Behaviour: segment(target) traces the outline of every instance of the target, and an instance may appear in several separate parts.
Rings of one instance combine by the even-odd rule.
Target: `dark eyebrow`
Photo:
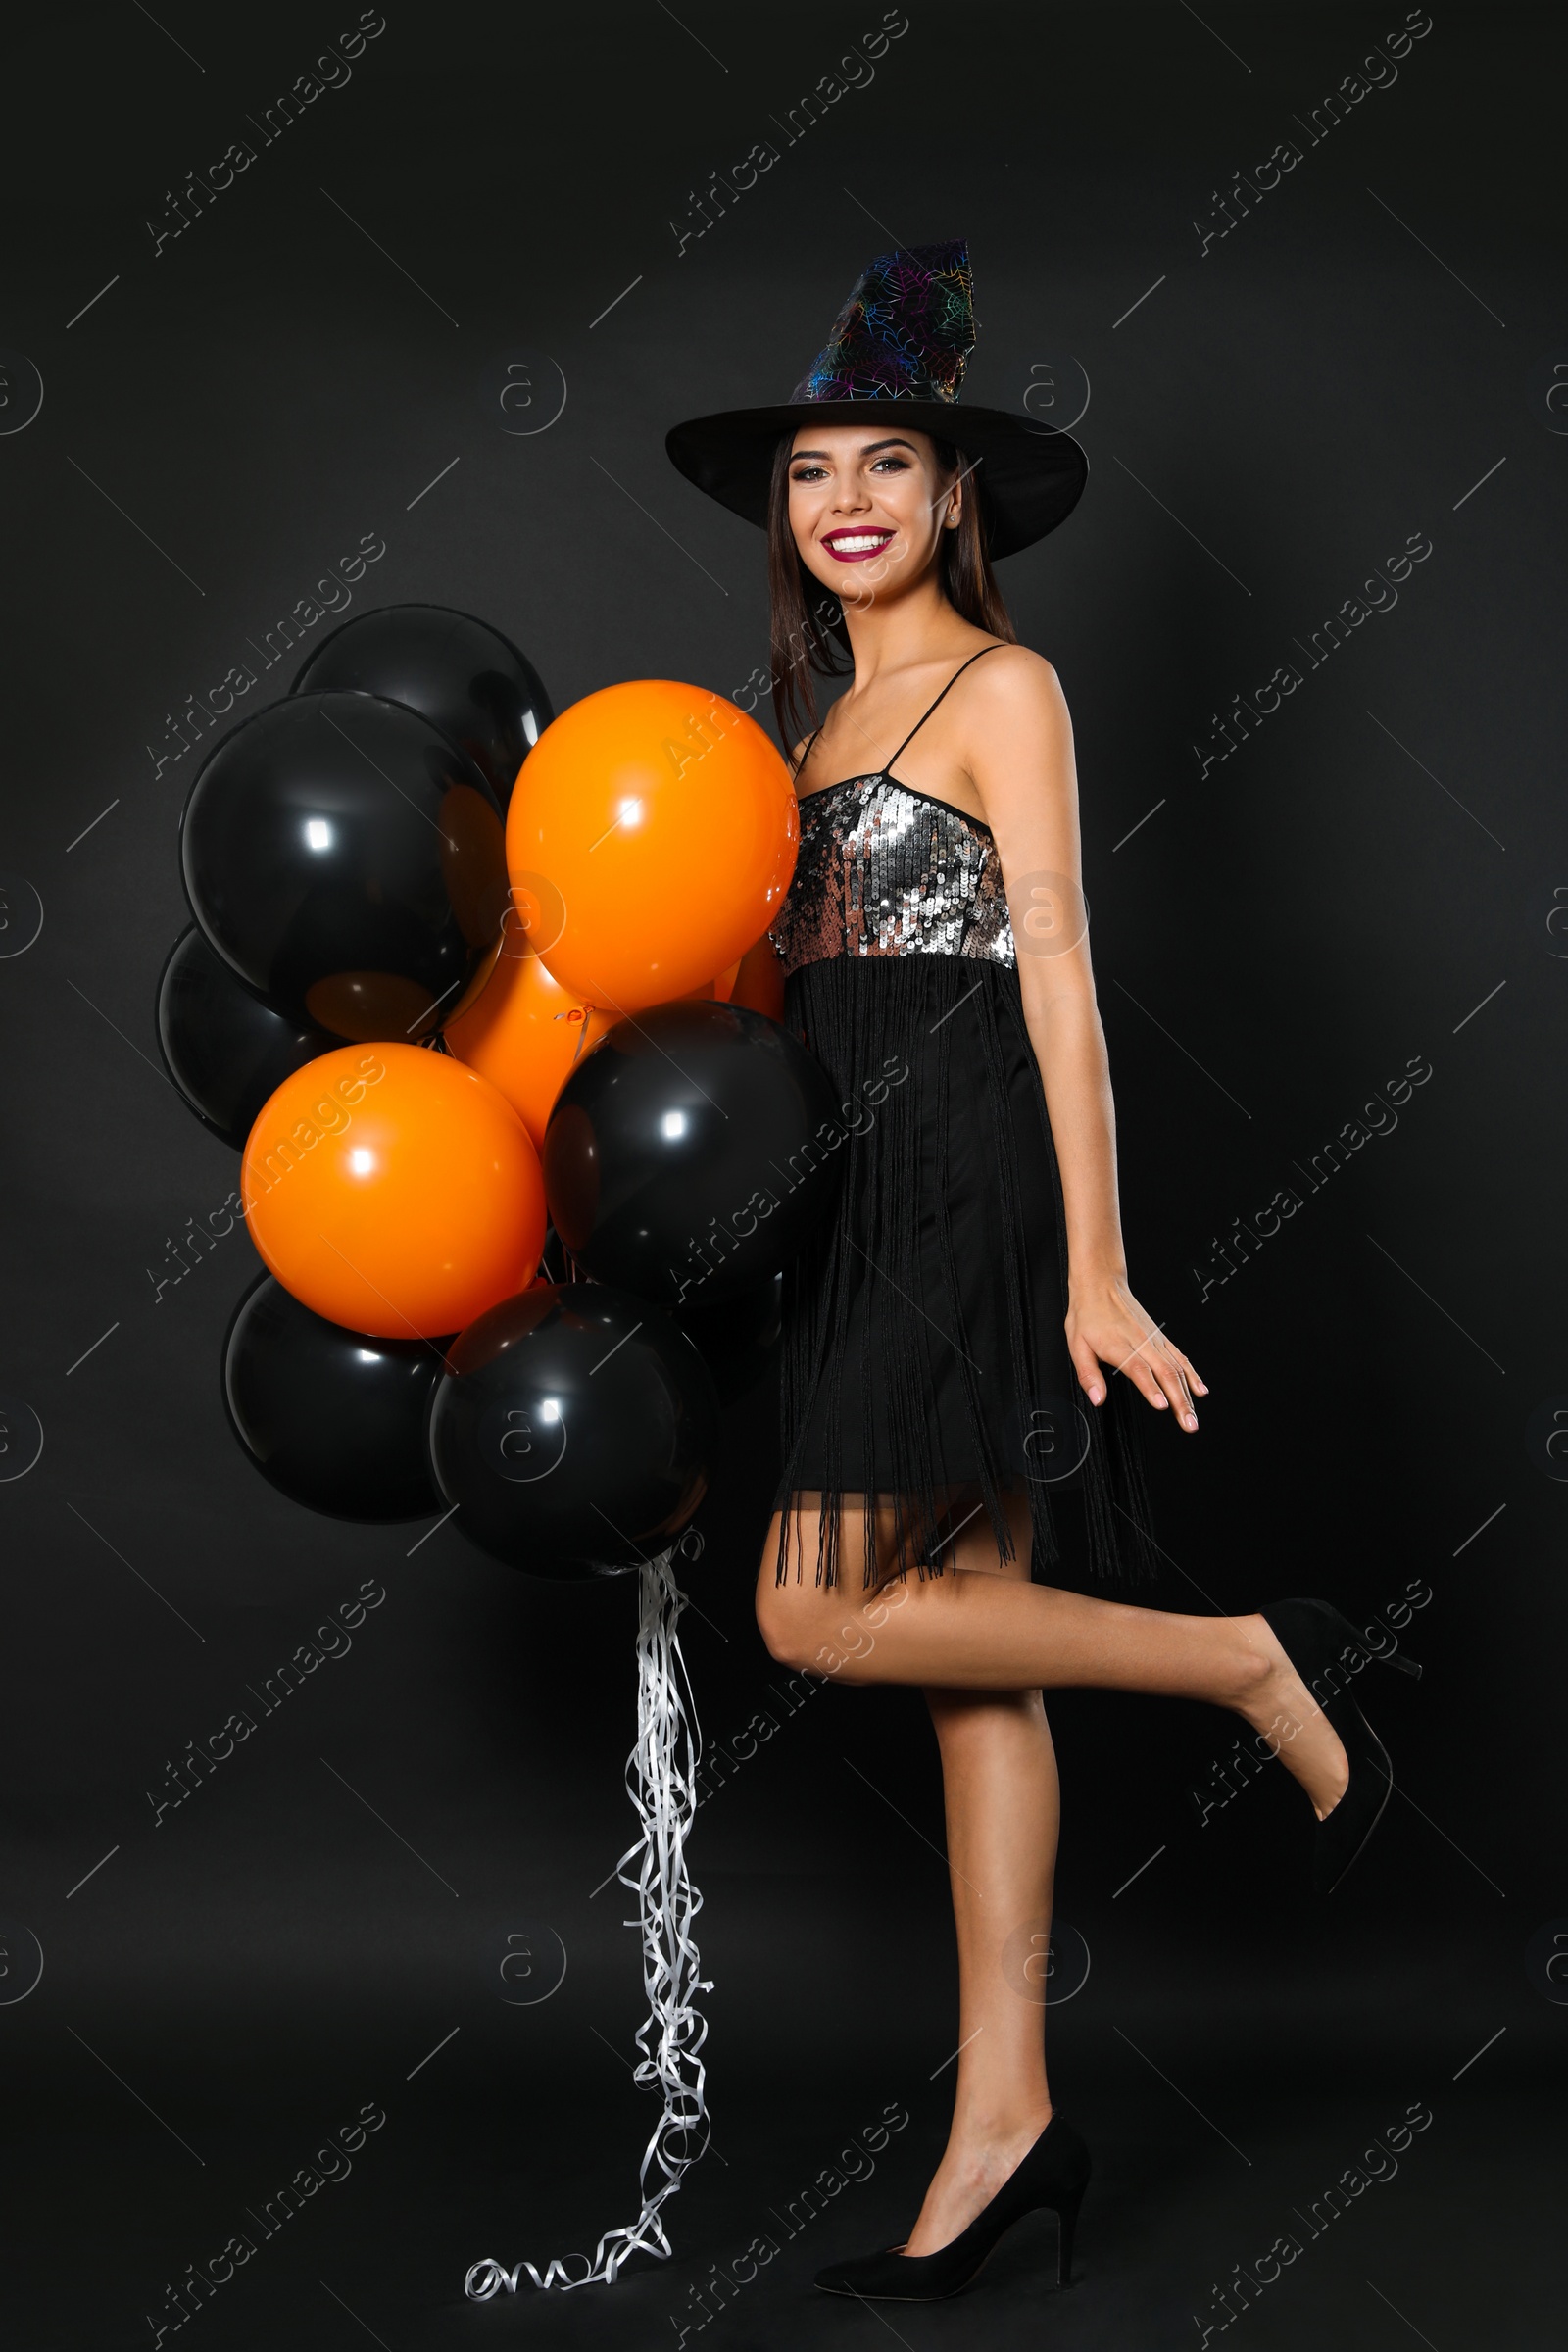
[[[918,454],[911,443],[901,437],[892,436],[863,445],[858,454],[863,458],[879,451],[895,447],[906,449],[912,454]],[[821,461],[830,461],[828,451],[803,450],[792,451],[790,463],[808,458]]]

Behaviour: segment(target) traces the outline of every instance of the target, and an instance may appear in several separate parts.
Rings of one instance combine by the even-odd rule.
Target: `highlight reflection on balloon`
[[[791,1034],[760,1013],[731,1004],[680,1002],[652,1007],[617,1025],[579,1063],[562,1089],[547,1131],[542,1160],[552,1221],[576,1262],[592,1277],[670,1305],[689,1298],[710,1304],[753,1288],[786,1264],[834,1205],[848,1139],[828,1073]]]
[[[194,782],[182,821],[182,863],[188,898],[202,931],[236,973],[285,1017],[368,1041],[420,1036],[459,999],[492,949],[507,902],[503,829],[495,795],[467,760],[416,711],[368,695],[324,692],[296,697],[259,712],[217,745]]]
[[[455,1059],[413,1047],[386,1045],[346,1047],[308,1065],[279,1088],[260,1112],[245,1152],[240,1179],[252,1239],[270,1272],[314,1312],[354,1329],[391,1339],[451,1334],[533,1280],[543,1246],[546,1218],[539,1158],[520,1120],[498,1090]]]
[[[513,882],[560,906],[547,956],[556,979],[588,1002],[628,1014],[701,987],[744,955],[778,911],[793,872],[799,830],[795,792],[785,762],[762,730],[723,696],[669,680],[638,680],[607,688],[573,705],[549,728],[520,774],[508,813],[507,853]]]

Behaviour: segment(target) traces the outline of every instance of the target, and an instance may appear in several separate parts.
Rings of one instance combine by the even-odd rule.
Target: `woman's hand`
[[[1081,1385],[1093,1405],[1101,1405],[1108,1391],[1102,1364],[1128,1376],[1155,1410],[1174,1408],[1182,1428],[1194,1433],[1198,1426],[1194,1396],[1207,1396],[1208,1390],[1183,1352],[1172,1345],[1133,1296],[1124,1276],[1108,1275],[1072,1285],[1065,1329],[1071,1358]]]

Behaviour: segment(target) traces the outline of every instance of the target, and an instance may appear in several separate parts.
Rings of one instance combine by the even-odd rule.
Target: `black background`
[[[884,2343],[883,2315],[809,2295],[817,2264],[906,2231],[945,2128],[956,1997],[935,1751],[916,1693],[822,1690],[702,1809],[695,1834],[715,2145],[669,2211],[677,2257],[583,2293],[465,2306],[466,2265],[563,2252],[630,2218],[651,2107],[627,2073],[642,1985],[622,1890],[600,1886],[626,1841],[635,1588],[566,1589],[507,1574],[443,1531],[354,1529],[295,1510],[257,1479],[226,1432],[216,1374],[223,1324],[256,1263],[240,1228],[154,1301],[170,1240],[221,1204],[238,1174],[157,1070],[152,993],[182,909],[174,825],[199,754],[156,767],[169,714],[215,686],[365,533],[386,541],[348,609],[425,599],[481,612],[528,651],[558,704],[640,674],[738,690],[767,651],[761,540],[672,473],[662,436],[682,416],[788,394],[867,255],[893,242],[969,236],[983,330],[966,396],[1079,423],[1093,480],[1069,526],[1003,573],[1020,634],[1057,663],[1078,727],[1088,889],[1117,1098],[1133,1282],[1213,1387],[1198,1441],[1152,1431],[1163,1606],[1235,1608],[1303,1590],[1370,1615],[1419,1578],[1432,1590],[1408,1634],[1427,1679],[1375,1695],[1402,1784],[1369,1859],[1326,1910],[1307,1902],[1300,1797],[1274,1774],[1200,1826],[1190,1796],[1241,1727],[1200,1709],[1085,1693],[1052,1701],[1067,1799],[1058,1904],[1093,1963],[1052,2029],[1054,2089],[1098,2149],[1079,2286],[1047,2304],[1025,2230],[959,2307],[891,2310],[900,2342],[1156,2346],[1197,2342],[1214,2282],[1253,2259],[1414,2100],[1433,2124],[1234,2327],[1252,2345],[1548,2344],[1563,2295],[1549,2125],[1565,2018],[1526,1967],[1530,1937],[1568,1914],[1559,1803],[1563,1489],[1526,1426],[1568,1388],[1559,1277],[1563,950],[1547,919],[1568,884],[1558,705],[1565,439],[1544,398],[1567,354],[1556,167],[1564,43],[1555,12],[1445,4],[1397,72],[1313,145],[1301,123],[1402,9],[911,6],[874,74],[787,148],[777,122],[881,11],[494,7],[396,0],[351,76],[267,147],[248,127],[355,10],[32,12],[8,31],[4,347],[42,372],[42,412],[0,445],[5,542],[7,940],[37,940],[0,964],[8,1054],[1,1390],[40,1418],[42,1458],[1,1491],[8,1984],[43,1978],[3,2008],[8,2341],[32,2348],[149,2344],[165,2294],[370,2100],[388,2119],[353,2163],[187,2325],[209,2345],[674,2344],[691,2290],[767,2230],[781,2251],[690,2343]],[[727,1746],[771,1680],[749,1591],[774,1464],[764,1391],[733,1409],[685,1632],[706,1734]],[[146,1791],[367,1579],[386,1593],[337,1657],[160,1827]],[[1416,532],[1434,552],[1236,755],[1201,777],[1192,747]],[[911,2122],[796,2241],[769,2220],[892,2100]],[[1431,1079],[1317,1194],[1294,1172],[1416,1055]],[[244,136],[257,161],[154,257],[167,195]],[[1216,191],[1292,137],[1302,162],[1203,255]],[[1294,1184],[1302,1208],[1203,1300],[1214,1239]],[[770,137],[779,162],[680,254],[693,190]],[[560,1991],[528,2008],[501,1999],[506,1936],[568,1955]],[[495,388],[512,361],[531,381],[543,431],[504,432]],[[242,710],[281,692],[302,655],[261,675]]]

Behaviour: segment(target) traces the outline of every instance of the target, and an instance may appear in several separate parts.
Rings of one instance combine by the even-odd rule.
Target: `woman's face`
[[[964,486],[942,476],[930,437],[921,432],[894,430],[886,409],[867,425],[805,426],[795,434],[789,468],[789,521],[802,562],[812,575],[851,605],[904,592],[926,575],[934,561],[943,529],[957,527]]]

